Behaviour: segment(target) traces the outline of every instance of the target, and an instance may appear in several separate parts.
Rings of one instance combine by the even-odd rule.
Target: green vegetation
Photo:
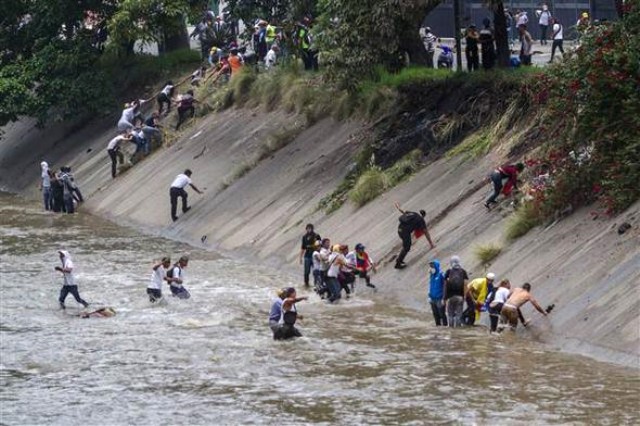
[[[488,265],[492,261],[501,253],[502,249],[501,245],[495,244],[489,244],[485,245],[479,245],[474,248],[474,254],[480,263],[484,265]]]
[[[360,207],[377,197],[389,188],[389,182],[387,177],[380,167],[373,166],[363,173],[357,180],[354,186],[349,193],[349,198],[356,206]]]
[[[538,213],[533,205],[529,203],[518,209],[507,221],[505,232],[505,238],[509,241],[513,241],[523,236],[536,226],[540,224],[540,219]]]

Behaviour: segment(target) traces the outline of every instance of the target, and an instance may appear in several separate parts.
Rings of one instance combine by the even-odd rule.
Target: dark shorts
[[[155,289],[147,288],[147,295],[149,296],[150,302],[154,303],[157,301],[162,298],[161,290],[157,289]]]
[[[185,287],[170,286],[170,289],[173,295],[181,299],[186,299],[190,298],[190,294]]]

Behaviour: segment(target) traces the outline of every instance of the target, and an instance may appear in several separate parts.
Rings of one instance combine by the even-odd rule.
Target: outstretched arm
[[[424,233],[425,237],[429,243],[430,244],[430,248],[433,249],[435,248],[435,244],[434,244],[426,227],[424,229]]]
[[[399,203],[397,202],[395,202],[394,205],[397,210],[402,214],[406,213],[405,212],[405,211],[401,209]]]
[[[530,301],[531,303],[537,311],[541,313],[543,316],[547,316],[547,314],[544,310],[532,296],[530,299]]]
[[[197,193],[202,194],[203,194],[203,191],[199,190],[195,185],[191,183],[192,184],[189,184]]]

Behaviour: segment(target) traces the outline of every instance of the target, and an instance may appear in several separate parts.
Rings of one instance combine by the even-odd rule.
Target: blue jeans
[[[43,187],[42,191],[43,197],[44,207],[46,211],[52,210],[52,200],[53,202],[51,188],[49,187]]]
[[[329,299],[332,302],[341,298],[341,288],[337,278],[335,277],[328,277],[327,276],[326,281],[330,296]]]
[[[304,260],[304,283],[306,287],[309,287],[309,277],[311,272],[312,262],[312,258],[310,257],[306,257],[305,255]]]
[[[60,291],[59,302],[62,308],[64,308],[64,304],[66,297],[70,294],[74,297],[76,301],[86,307],[89,304],[81,298],[78,292],[78,285],[64,285]]]

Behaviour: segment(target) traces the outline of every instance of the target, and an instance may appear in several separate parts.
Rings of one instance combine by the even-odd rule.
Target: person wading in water
[[[429,243],[431,249],[435,248],[427,228],[424,218],[426,214],[425,210],[420,210],[419,214],[415,212],[407,211],[402,210],[397,202],[394,205],[401,214],[399,218],[398,234],[403,244],[402,249],[396,260],[395,267],[397,269],[402,269],[407,266],[403,261],[410,250],[412,245],[412,232],[418,238],[424,235]]]

